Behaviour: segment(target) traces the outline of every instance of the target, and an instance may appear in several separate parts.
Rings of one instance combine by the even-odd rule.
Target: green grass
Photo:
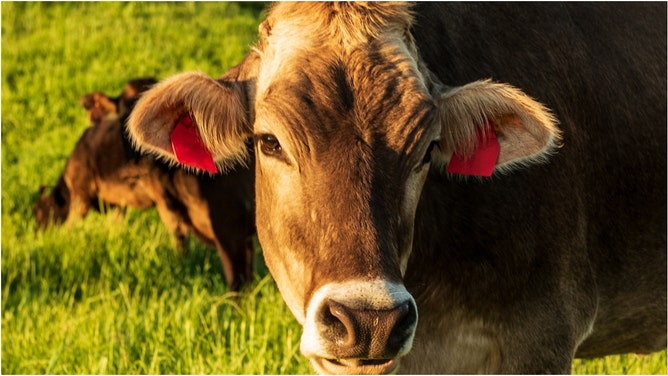
[[[311,373],[311,368],[298,351],[301,329],[285,306],[258,253],[257,282],[237,297],[228,292],[222,277],[220,264],[214,251],[191,239],[186,257],[174,252],[169,236],[154,210],[93,214],[71,228],[56,228],[37,234],[31,210],[40,184],[54,184],[77,140],[88,124],[78,98],[85,93],[97,90],[117,95],[129,78],[144,76],[166,77],[185,70],[199,70],[216,77],[238,62],[254,42],[264,6],[251,3],[2,3],[2,373],[62,373],[111,374]],[[574,373],[666,373],[666,352],[648,356],[625,355],[601,359],[575,362]]]

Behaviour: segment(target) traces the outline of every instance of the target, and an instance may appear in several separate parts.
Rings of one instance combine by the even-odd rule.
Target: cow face
[[[358,4],[278,4],[260,27],[261,41],[242,63],[217,81],[197,73],[187,73],[168,79],[143,95],[129,121],[130,134],[140,146],[175,161],[169,134],[182,116],[190,115],[204,143],[221,166],[244,157],[243,139],[251,137],[255,140],[257,230],[266,261],[289,308],[304,328],[301,350],[321,373],[385,373],[396,371],[400,358],[410,350],[418,317],[416,304],[401,282],[411,251],[416,207],[430,168],[442,168],[455,152],[465,155],[476,150],[477,135],[493,126],[501,150],[495,162],[500,169],[543,156],[557,137],[553,119],[542,106],[510,86],[484,81],[447,89],[421,64],[409,33],[411,18],[406,4]]]
[[[53,187],[50,194],[48,194],[48,187],[42,185],[39,190],[39,197],[33,208],[33,210],[39,230],[47,227],[50,223],[57,224],[63,223],[67,217],[69,212],[69,191],[63,181],[61,179],[55,187]]]

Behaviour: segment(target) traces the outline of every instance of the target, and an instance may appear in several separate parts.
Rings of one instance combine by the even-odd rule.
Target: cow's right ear
[[[242,81],[228,80],[217,81],[201,73],[190,72],[177,75],[157,84],[143,94],[129,117],[127,124],[128,132],[134,144],[142,150],[154,153],[170,162],[179,163],[175,155],[170,136],[178,122],[185,116],[190,117],[204,146],[208,149],[219,168],[225,169],[239,162],[243,163],[249,157],[245,141],[252,134],[250,126],[249,107],[246,90]]]

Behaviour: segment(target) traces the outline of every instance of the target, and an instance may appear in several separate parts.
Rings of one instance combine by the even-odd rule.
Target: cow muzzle
[[[411,347],[417,322],[417,308],[411,295],[400,285],[379,280],[378,281],[352,282],[329,284],[318,290],[311,300],[307,312],[301,343],[301,352],[310,359],[316,371],[320,373],[351,374],[384,374],[397,372],[400,358],[408,353]]]

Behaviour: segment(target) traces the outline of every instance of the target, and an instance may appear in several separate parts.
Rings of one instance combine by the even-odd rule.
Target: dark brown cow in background
[[[288,306],[304,328],[300,349],[319,373],[477,373],[568,373],[574,356],[590,357],[627,352],[649,352],[666,349],[666,3],[540,3],[429,3],[411,7],[402,3],[278,3],[260,27],[260,40],[243,62],[216,81],[198,73],[183,73],[159,83],[142,97],[127,124],[134,140],[146,149],[175,160],[169,134],[189,115],[208,150],[221,165],[249,157],[244,143],[248,137],[255,141],[257,231],[265,259]],[[460,178],[451,173],[486,175],[496,171],[491,178]]]
[[[143,186],[137,184],[140,177],[148,175],[155,163],[149,158],[136,159],[128,148],[127,138],[123,136],[123,127],[118,118],[126,119],[139,94],[157,82],[154,78],[130,80],[120,96],[111,98],[102,93],[97,92],[84,95],[81,99],[81,103],[88,111],[88,117],[92,125],[84,131],[67,162],[63,173],[49,195],[47,186],[40,187],[40,197],[34,208],[35,215],[39,227],[44,227],[50,223],[74,222],[84,217],[90,208],[99,210],[100,200],[109,205],[129,206],[144,209],[154,206],[153,202]],[[121,107],[126,110],[119,112]]]
[[[243,282],[252,282],[254,277],[253,265],[254,253],[252,238],[254,234],[253,181],[253,170],[245,167],[237,167],[218,175],[195,174],[178,167],[172,167],[149,156],[142,155],[133,149],[126,136],[123,124],[139,94],[156,82],[152,79],[137,79],[129,82],[120,97],[111,98],[100,92],[91,93],[82,97],[81,103],[87,109],[92,126],[87,129],[77,143],[58,182],[48,195],[45,187],[40,188],[40,198],[33,209],[40,229],[51,223],[73,222],[83,218],[90,209],[100,210],[99,204],[145,209],[156,206],[161,219],[171,234],[178,249],[183,251],[185,236],[191,232],[207,245],[216,249],[220,257],[228,286],[237,290]]]

